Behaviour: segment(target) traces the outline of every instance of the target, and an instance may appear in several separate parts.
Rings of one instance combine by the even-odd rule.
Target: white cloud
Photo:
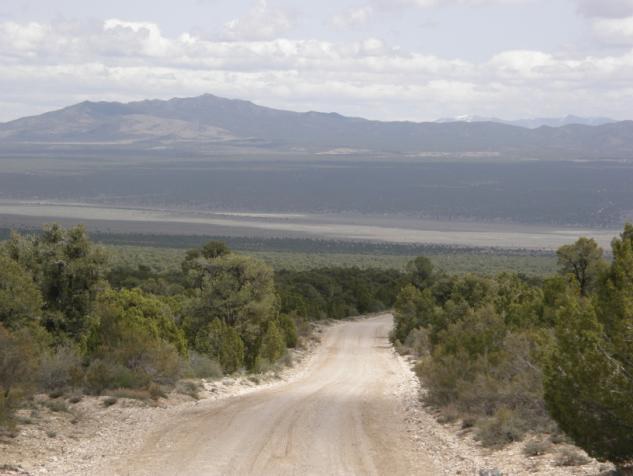
[[[293,25],[293,21],[290,15],[285,11],[281,9],[272,7],[268,5],[267,0],[258,0],[255,6],[251,9],[242,17],[231,20],[224,25],[224,33],[227,38],[233,40],[266,40],[274,38],[284,34],[291,29]]]
[[[27,51],[37,49],[49,34],[48,28],[44,25],[34,22],[24,24],[20,24],[12,22],[5,22],[0,25],[0,45],[10,45],[17,51]]]
[[[366,24],[374,14],[374,8],[370,5],[366,5],[360,7],[347,9],[331,18],[331,25],[338,29],[347,29],[362,26]]]
[[[617,45],[633,45],[633,16],[622,18],[602,18],[594,20],[593,25],[593,30],[598,39],[599,39],[605,43]]]
[[[159,26],[153,23],[145,22],[129,22],[116,19],[109,19],[104,22],[103,30],[111,40],[116,40],[133,41],[137,43],[142,53],[151,56],[164,56],[175,52],[170,41],[162,36]]]
[[[1,119],[42,111],[86,99],[123,100],[194,95],[206,92],[261,101],[268,105],[293,109],[336,110],[343,113],[381,118],[421,120],[470,112],[485,115],[511,117],[574,113],[578,114],[628,116],[633,107],[633,50],[620,55],[575,57],[528,50],[503,51],[482,62],[451,59],[399,49],[376,37],[354,42],[335,42],[312,39],[298,40],[287,39],[214,41],[187,32],[174,36],[164,35],[157,24],[110,19],[102,23],[30,23],[0,22],[0,88],[3,92],[2,102],[12,106],[0,111]],[[631,34],[627,22],[614,30],[619,36]]]

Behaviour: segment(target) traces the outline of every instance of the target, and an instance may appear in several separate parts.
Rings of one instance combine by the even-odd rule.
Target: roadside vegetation
[[[492,277],[472,274],[451,276],[435,269],[427,258],[421,257],[411,262],[407,270],[406,284],[399,293],[395,306],[395,325],[391,339],[401,351],[417,358],[416,371],[425,387],[424,402],[438,410],[442,421],[461,421],[462,428],[473,428],[475,436],[484,446],[497,447],[525,439],[531,434],[550,434],[548,443],[554,444],[568,438],[598,460],[613,462],[624,475],[633,470],[633,225],[627,225],[623,233],[612,244],[612,261],[605,260],[602,251],[593,240],[583,238],[558,250],[559,274],[541,279],[505,273]],[[527,453],[538,454],[550,450],[550,445],[528,440],[525,449]]]
[[[290,348],[301,346],[311,330],[311,321],[385,309],[392,306],[400,286],[401,273],[393,271],[330,268],[312,271],[277,273],[263,261],[233,252],[223,243],[214,241],[183,253],[178,267],[113,260],[109,250],[92,242],[83,227],[66,229],[53,224],[37,234],[13,234],[0,246],[0,429],[15,428],[15,413],[37,393],[46,393],[54,399],[63,396],[76,399],[80,394],[108,395],[114,400],[123,396],[159,399],[174,387],[184,392],[194,384],[184,378],[216,378],[236,372],[263,372],[282,364]]]
[[[557,251],[558,273],[544,277],[514,273],[448,273],[425,256],[410,260],[403,270],[336,266],[308,269],[274,269],[262,260],[233,251],[223,242],[213,241],[178,254],[178,266],[162,263],[156,255],[140,253],[128,260],[91,240],[82,226],[68,229],[53,225],[36,234],[12,234],[0,247],[0,430],[15,431],[17,410],[29,404],[36,393],[48,393],[52,411],[62,411],[82,394],[107,395],[104,405],[122,398],[162,398],[172,389],[184,394],[197,395],[196,378],[216,378],[236,372],[263,372],[285,362],[289,348],[302,347],[314,321],[395,309],[395,324],[391,338],[397,349],[416,358],[416,371],[425,387],[424,399],[445,422],[461,422],[483,445],[494,448],[525,440],[524,453],[531,457],[550,452],[562,441],[572,441],[597,460],[613,462],[626,475],[633,463],[633,228],[630,224],[614,242],[608,258],[593,240],[583,238]],[[575,464],[585,460],[560,451],[561,464]]]

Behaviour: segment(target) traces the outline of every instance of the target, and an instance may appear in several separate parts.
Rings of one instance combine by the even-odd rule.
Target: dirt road
[[[406,432],[403,409],[393,394],[403,375],[403,367],[394,355],[387,338],[392,322],[390,315],[333,325],[325,332],[322,343],[304,371],[293,381],[246,395],[222,401],[204,403],[173,418],[148,436],[140,450],[110,471],[120,475],[274,475],[412,475],[437,474],[431,461],[416,452]]]

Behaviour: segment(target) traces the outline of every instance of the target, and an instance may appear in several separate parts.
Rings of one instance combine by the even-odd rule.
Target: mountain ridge
[[[299,153],[322,155],[342,150],[347,155],[368,153],[413,156],[440,156],[445,155],[577,159],[598,158],[633,159],[633,120],[596,125],[571,124],[558,127],[543,126],[534,129],[496,122],[445,122],[378,121],[314,111],[298,112],[269,108],[241,99],[229,99],[209,94],[191,98],[151,99],[126,103],[101,101],[86,101],[57,110],[0,124],[0,150],[40,150],[100,145],[104,153],[110,148],[125,146],[130,150],[146,151],[159,148],[177,153],[192,152],[212,154],[219,150],[242,154],[264,151],[268,153]]]

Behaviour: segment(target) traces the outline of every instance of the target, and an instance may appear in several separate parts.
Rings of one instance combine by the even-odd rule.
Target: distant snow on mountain
[[[573,115],[569,115],[559,118],[537,118],[513,120],[507,120],[491,117],[472,115],[462,115],[452,118],[442,118],[434,121],[438,123],[467,122],[465,123],[486,122],[490,122],[516,126],[531,129],[536,129],[543,126],[552,127],[561,127],[569,125],[575,125],[598,126],[618,122],[612,119],[604,117],[582,117]]]

